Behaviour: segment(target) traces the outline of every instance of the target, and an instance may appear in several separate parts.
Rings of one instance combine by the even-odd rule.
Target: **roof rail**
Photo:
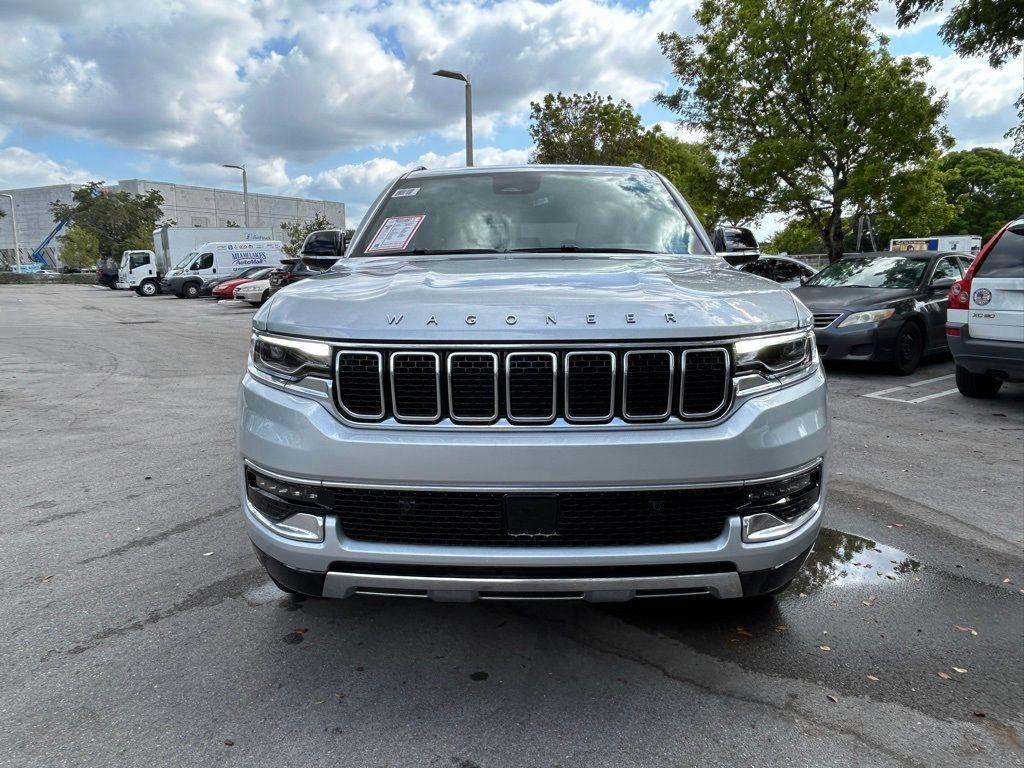
[[[633,163],[632,162],[631,167],[640,168],[638,169],[648,170],[640,163]]]

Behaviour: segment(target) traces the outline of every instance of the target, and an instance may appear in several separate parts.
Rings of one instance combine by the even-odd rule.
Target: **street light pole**
[[[8,193],[0,193],[0,197],[7,197],[10,201],[12,229],[13,235],[14,255],[15,263],[17,268],[17,272],[21,273],[21,263],[20,259],[15,208],[15,203],[13,195]]]
[[[465,119],[466,141],[466,163],[467,167],[473,167],[473,140],[472,117],[472,88],[469,76],[462,73],[449,70],[438,70],[433,73],[433,75],[461,81],[465,83]]]
[[[238,165],[224,164],[223,167],[240,170],[242,173],[243,199],[244,219],[244,225],[247,229],[250,224],[248,201],[247,182],[247,175],[245,165]]]

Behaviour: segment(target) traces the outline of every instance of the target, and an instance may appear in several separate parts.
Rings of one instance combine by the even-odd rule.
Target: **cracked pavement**
[[[995,401],[969,401],[956,394],[913,404],[865,398],[865,394],[910,383],[873,368],[843,367],[828,369],[833,427],[826,529],[798,583],[776,599],[743,603],[696,599],[593,605],[561,602],[448,604],[370,597],[343,601],[297,600],[277,591],[257,564],[236,512],[235,397],[248,340],[249,309],[80,286],[4,286],[0,288],[0,521],[3,525],[0,621],[6,630],[0,686],[0,766],[216,765],[393,766],[837,766],[1024,766],[1024,385],[1008,385]],[[938,379],[953,371],[949,358],[930,361],[911,381]]]

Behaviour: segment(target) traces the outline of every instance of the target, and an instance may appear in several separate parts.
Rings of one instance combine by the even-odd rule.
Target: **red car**
[[[238,286],[255,280],[266,279],[269,274],[274,270],[274,267],[266,267],[248,271],[241,276],[227,280],[217,284],[212,291],[212,296],[219,299],[232,299],[234,290]]]

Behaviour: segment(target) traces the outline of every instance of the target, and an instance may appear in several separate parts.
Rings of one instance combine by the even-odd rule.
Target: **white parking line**
[[[947,390],[912,399],[903,399],[888,396],[893,393],[942,381],[954,378],[955,374],[949,374],[929,379],[923,380],[862,395],[862,397],[912,404],[917,404],[941,397],[956,393],[959,390],[955,389]]]

